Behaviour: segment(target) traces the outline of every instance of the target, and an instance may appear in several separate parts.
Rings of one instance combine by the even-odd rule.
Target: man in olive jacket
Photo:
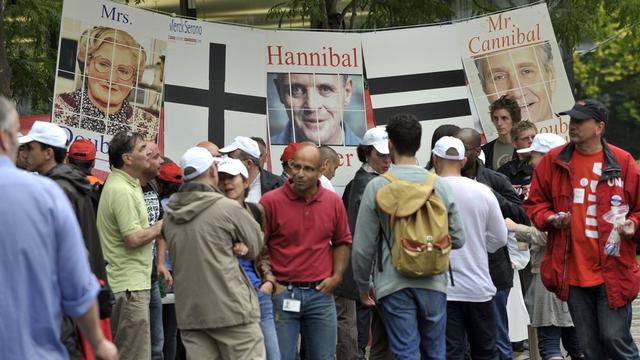
[[[240,268],[236,255],[256,259],[263,245],[262,233],[258,224],[236,201],[227,198],[217,190],[217,171],[213,156],[204,148],[195,147],[188,150],[180,160],[185,182],[178,192],[171,197],[167,208],[163,232],[167,242],[174,272],[177,322],[188,356],[194,359],[216,358],[233,359],[262,359],[266,357],[263,337],[259,325],[260,315],[257,295],[246,275]]]

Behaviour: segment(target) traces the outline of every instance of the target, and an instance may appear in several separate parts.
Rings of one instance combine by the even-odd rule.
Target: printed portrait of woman
[[[144,48],[127,32],[107,27],[94,27],[84,31],[78,42],[76,58],[81,77],[81,85],[77,90],[60,94],[55,98],[54,121],[59,124],[109,135],[113,135],[122,130],[139,132],[152,141],[157,135],[159,124],[158,115],[131,103],[144,72],[147,54]],[[144,103],[142,100],[135,103]]]

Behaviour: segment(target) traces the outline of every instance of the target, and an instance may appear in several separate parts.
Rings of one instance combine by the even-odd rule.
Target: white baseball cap
[[[465,156],[465,148],[463,142],[459,139],[454,137],[448,136],[444,136],[437,141],[432,151],[437,157],[449,160],[464,160]],[[452,148],[457,151],[457,155],[453,155],[447,154],[447,151]]]
[[[388,139],[388,135],[385,129],[381,127],[375,127],[366,131],[361,141],[361,145],[373,146],[379,153],[384,155],[389,154]]]
[[[237,136],[231,144],[220,149],[220,153],[227,154],[239,149],[254,157],[258,159],[260,158],[260,152],[259,147],[257,142],[252,139],[248,137],[242,136]]]
[[[40,121],[35,121],[27,135],[19,137],[19,141],[20,145],[36,141],[53,147],[66,149],[67,141],[67,136],[65,131],[58,125],[50,122]]]
[[[546,154],[548,152],[552,149],[559,146],[566,144],[565,138],[553,133],[540,133],[535,136],[530,147],[522,149],[517,150],[518,153],[528,153],[533,151]]]
[[[207,149],[200,147],[192,147],[184,153],[179,162],[180,167],[182,170],[184,180],[190,180],[199,176],[209,169],[214,162],[214,158]]]
[[[226,173],[235,176],[239,174],[243,176],[246,179],[248,179],[248,171],[246,167],[243,162],[237,159],[230,158],[226,157],[221,160],[222,161],[217,162],[217,168],[219,173]]]

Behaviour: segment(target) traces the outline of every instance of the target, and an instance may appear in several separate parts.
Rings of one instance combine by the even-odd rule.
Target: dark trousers
[[[634,342],[630,332],[632,316],[632,309],[630,303],[621,308],[613,309],[609,307],[605,286],[603,285],[585,288],[572,286],[570,288],[568,303],[571,316],[578,336],[578,340],[583,350],[586,359],[600,360],[609,358],[613,360],[635,360],[640,359],[637,347]]]
[[[562,357],[564,356],[561,351],[560,342],[561,338],[564,347],[569,353],[572,359],[579,359],[582,354],[577,337],[576,331],[574,327],[545,326],[545,327],[537,327],[539,353],[543,360],[555,357]]]
[[[471,358],[475,360],[493,360],[498,359],[498,352],[496,346],[496,334],[497,330],[494,306],[494,299],[486,302],[469,302],[447,301],[446,350],[447,359],[464,360],[468,342],[470,346]]]

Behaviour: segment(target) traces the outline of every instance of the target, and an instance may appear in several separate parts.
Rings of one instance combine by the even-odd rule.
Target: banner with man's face
[[[342,187],[350,181],[360,165],[356,155],[356,147],[360,142],[367,128],[366,123],[360,36],[356,34],[302,32],[289,31],[268,31],[264,58],[267,69],[266,83],[267,97],[268,130],[273,173],[280,174],[282,170],[280,158],[285,147],[290,143],[308,142],[332,147],[338,154],[340,165],[332,181],[335,186]]]
[[[165,16],[108,1],[65,0],[63,10],[52,121],[66,129],[70,141],[80,138],[88,138],[97,145],[96,168],[100,170],[108,170],[108,144],[113,135],[122,130],[138,132],[149,140],[155,141],[159,135],[163,82],[163,68],[166,52],[167,29]]]
[[[486,16],[455,24],[458,29],[465,70],[486,138],[492,140],[497,137],[497,132],[492,120],[489,108],[492,103],[504,95],[518,103],[522,120],[528,120],[536,124],[540,132],[550,132],[564,135],[568,134],[568,119],[559,117],[558,113],[572,108],[574,101],[553,30],[546,4],[539,5]]]

